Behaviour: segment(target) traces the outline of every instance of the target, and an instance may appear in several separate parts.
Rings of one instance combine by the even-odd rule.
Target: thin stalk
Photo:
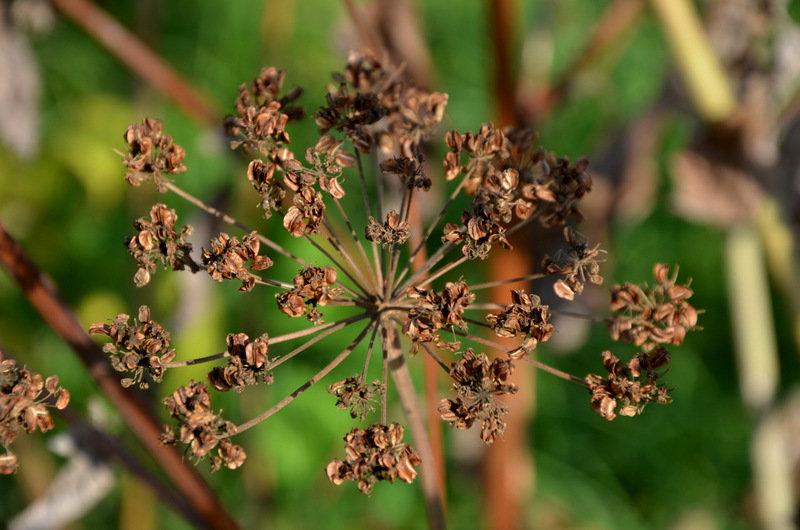
[[[445,371],[445,373],[449,374],[450,368],[436,353],[427,343],[422,343],[422,346],[433,360]]]
[[[312,239],[309,235],[304,233],[303,237],[311,244],[327,257],[334,265],[346,275],[363,294],[367,298],[369,297],[369,293],[352,275],[343,265],[318,243]],[[365,298],[358,294],[348,287],[343,284],[341,286],[357,298],[364,300]],[[327,241],[331,242],[330,237]]]
[[[334,333],[346,326],[348,323],[341,320],[338,325],[330,327],[318,335],[312,338],[288,353],[275,360],[276,361],[270,364],[270,369],[276,368],[296,355],[305,350],[309,347]],[[366,317],[366,315],[360,315],[358,316]]]
[[[396,286],[410,270],[415,258],[420,251],[424,248],[425,244],[432,234],[438,224],[443,218],[445,213],[463,187],[466,181],[466,177],[459,182],[456,188],[452,192],[444,206],[439,212],[434,220],[429,226],[421,240],[415,249],[411,254],[406,264],[396,280],[395,284]]]
[[[198,358],[181,361],[173,361],[163,364],[164,369],[183,367],[214,361],[219,359],[224,358],[227,352],[222,352]]]
[[[470,291],[473,292],[478,290],[490,288],[518,282],[527,282],[545,277],[546,275],[539,273],[533,273],[531,274],[514,278],[494,281],[473,285],[470,286]]]
[[[463,309],[468,310],[492,311],[499,310],[504,310],[505,306],[501,304],[493,303],[472,303]],[[472,290],[472,287],[469,288]]]
[[[401,217],[401,222],[407,222],[409,219],[409,215],[413,198],[413,194],[414,188],[406,186],[405,189],[400,209]],[[389,268],[388,278],[394,278],[396,273],[400,257],[400,248],[393,246],[390,254],[391,258]],[[390,282],[386,282],[385,287],[385,296],[387,300],[391,292],[392,286]]]
[[[377,333],[378,328],[375,326],[369,342],[362,372],[362,382],[366,383],[369,363],[372,354],[374,343]],[[384,385],[384,394],[386,393],[385,391],[386,387]]]
[[[395,288],[392,293],[393,298],[398,293],[403,291],[416,280],[425,274],[443,258],[448,252],[454,248],[454,244],[451,242],[447,242],[440,247],[435,253],[400,286],[396,287]]]
[[[581,385],[585,387],[589,388],[589,384],[585,380],[552,367],[535,359],[528,357],[523,357],[522,360],[534,366],[539,369],[561,378]]]
[[[417,284],[418,287],[424,286],[429,284],[443,275],[452,270],[456,268],[468,260],[466,256],[462,256],[462,257],[455,261],[440,269],[427,278],[423,281]]]
[[[345,260],[352,270],[357,276],[364,286],[372,283],[373,291],[377,290],[374,277],[365,277],[362,271],[362,267],[358,266],[350,254],[344,246],[343,242],[339,239],[338,235],[328,221],[324,219],[323,223],[328,233],[326,237],[327,240],[334,248]]]
[[[369,317],[369,315],[361,313],[341,320],[302,330],[289,333],[275,337],[270,337],[267,344],[271,345],[292,340],[316,333],[319,333],[327,330],[333,327],[342,326],[359,321]]]
[[[349,230],[354,243],[358,249],[364,262],[365,266],[370,267],[370,261],[352,224],[343,207],[338,199],[334,198],[334,202],[339,210],[341,215]],[[377,283],[375,286],[375,292],[379,291],[378,286],[382,284],[382,273],[379,268],[374,270],[377,276]],[[375,275],[370,275],[373,281],[375,281]],[[377,254],[373,257],[377,260]],[[376,260],[375,264],[377,268],[377,261]]]
[[[254,418],[236,427],[238,433],[244,432],[273,415],[290,403],[306,390],[325,376],[349,356],[349,355],[358,345],[371,328],[376,324],[372,320],[359,334],[347,348],[338,355],[321,370],[300,386],[290,394],[265,412]]]
[[[381,316],[380,327],[383,348],[390,371],[407,419],[414,443],[415,449],[419,452],[422,462],[421,479],[429,525],[433,530],[442,530],[446,527],[444,519],[443,497],[437,478],[434,453],[425,426],[417,399],[416,392],[402,351],[397,328],[392,319],[391,313],[383,312]]]
[[[365,208],[365,219],[367,222],[372,213],[371,203],[369,197],[367,183],[360,152],[356,148],[355,153],[359,177],[361,182],[362,196]],[[377,244],[373,241],[371,244],[375,268],[378,276],[378,284],[382,285],[384,280],[382,259],[379,264]],[[383,220],[382,205],[383,200],[381,187],[379,182],[378,187],[378,221],[381,222]]]
[[[596,315],[591,315],[562,310],[554,309],[549,310],[552,314],[585,320],[596,322],[609,322],[611,319],[607,317],[604,317]]]

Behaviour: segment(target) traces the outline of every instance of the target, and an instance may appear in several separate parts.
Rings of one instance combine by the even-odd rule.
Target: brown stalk
[[[239,528],[237,524],[224,510],[216,496],[193,467],[187,463],[177,451],[159,443],[160,425],[133,391],[123,388],[100,348],[94,343],[70,309],[59,297],[52,282],[43,275],[17,242],[6,231],[0,223],[0,262],[19,285],[30,302],[54,331],[76,352],[88,369],[89,373],[135,434],[190,504],[192,508],[208,528],[223,529]]]
[[[208,99],[203,97],[172,68],[149,48],[136,36],[120,24],[110,15],[94,4],[86,0],[51,0],[52,4],[101,44],[122,63],[146,82],[168,98],[191,117],[199,120],[208,126],[214,127],[218,126],[220,113]]]
[[[397,328],[390,314],[386,312],[381,314],[380,327],[382,344],[388,366],[390,371],[406,417],[414,442],[414,448],[419,454],[422,461],[421,479],[429,525],[434,530],[440,530],[445,528],[443,505],[443,497],[437,478],[434,453],[422,416],[413,382],[402,350]]]

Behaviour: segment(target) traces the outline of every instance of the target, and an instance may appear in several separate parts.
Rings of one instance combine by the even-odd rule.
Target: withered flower
[[[170,414],[178,423],[177,432],[167,425],[161,436],[162,443],[173,444],[179,441],[188,445],[191,452],[199,461],[216,448],[217,452],[211,455],[211,470],[216,471],[223,465],[230,469],[239,468],[247,456],[241,447],[230,443],[229,438],[237,433],[237,427],[231,422],[223,419],[220,414],[213,413],[211,407],[211,399],[205,384],[192,381],[188,385],[180,387],[170,396],[162,400]]]
[[[508,411],[499,398],[503,395],[516,393],[518,389],[515,385],[505,382],[513,371],[514,365],[509,359],[495,359],[490,362],[484,353],[475,354],[472,349],[466,349],[459,360],[451,364],[450,375],[453,381],[453,387],[457,394],[456,399],[443,399],[438,406],[440,417],[458,429],[469,429],[475,421],[481,423],[481,439],[487,444],[492,444],[498,435],[502,435],[506,425],[502,417]]]
[[[142,124],[134,124],[128,127],[124,136],[126,142],[129,146],[129,153],[124,156],[123,163],[128,169],[125,179],[133,186],[138,186],[147,181],[153,180],[159,191],[163,193],[167,191],[165,175],[177,174],[186,171],[186,167],[182,163],[185,156],[185,150],[180,146],[173,143],[172,137],[162,134],[162,123],[158,120],[145,118]]]
[[[188,225],[183,226],[178,234],[175,228],[177,217],[175,210],[167,208],[164,204],[158,203],[151,208],[149,221],[144,218],[140,218],[133,224],[138,232],[134,236],[127,238],[125,243],[131,256],[137,261],[138,269],[134,279],[135,284],[139,287],[146,285],[157,268],[157,262],[161,262],[164,267],[169,267],[173,270],[183,270],[187,268],[195,273],[200,268],[191,257],[192,245],[187,241],[192,232],[192,227]]]
[[[273,375],[270,370],[271,362],[268,356],[269,346],[268,342],[269,338],[266,333],[252,340],[245,333],[237,333],[227,335],[227,350],[224,355],[229,359],[227,366],[214,368],[208,375],[209,381],[216,390],[227,391],[234,387],[239,392],[246,386],[260,383],[273,384]]]
[[[587,281],[600,286],[604,280],[599,273],[600,254],[606,252],[597,245],[590,248],[585,237],[568,226],[563,229],[564,237],[568,245],[568,249],[560,249],[553,258],[546,254],[542,261],[543,272],[548,275],[562,275],[563,277],[554,283],[554,291],[559,297],[569,300],[573,300],[575,295],[581,294]]]
[[[402,245],[409,239],[409,223],[406,221],[401,221],[401,216],[396,212],[392,210],[387,213],[386,220],[382,225],[373,219],[370,215],[368,224],[365,230],[365,236],[368,241],[377,243],[384,247],[391,245]]]
[[[59,386],[59,378],[53,375],[44,380],[40,374],[18,367],[13,359],[6,359],[0,351],[0,443],[7,453],[0,455],[0,475],[14,473],[18,466],[16,455],[8,449],[16,438],[18,432],[23,430],[29,434],[36,431],[45,432],[50,430],[55,426],[47,407],[54,407],[60,410],[67,406],[71,395],[67,390]]]
[[[414,341],[415,352],[418,343],[436,342],[441,346],[442,342],[436,333],[443,328],[456,328],[463,329],[467,326],[463,319],[464,310],[475,300],[475,295],[470,292],[467,284],[463,281],[457,282],[447,282],[443,290],[439,292],[418,287],[410,287],[407,293],[407,297],[417,301],[415,306],[410,309],[403,325],[403,332]]]
[[[208,274],[215,280],[220,282],[224,279],[237,279],[243,281],[239,292],[251,291],[259,277],[251,272],[263,270],[272,266],[272,260],[265,256],[258,256],[260,244],[255,230],[243,237],[241,242],[225,233],[220,233],[218,237],[212,240],[210,249],[202,248],[202,262],[206,266]],[[246,262],[252,262],[249,269],[245,266]]]
[[[411,446],[402,442],[404,431],[403,427],[395,422],[388,426],[379,424],[375,424],[365,429],[353,428],[345,437],[345,461],[335,459],[328,464],[326,471],[328,478],[338,486],[346,480],[357,481],[359,490],[366,495],[371,494],[377,482],[386,480],[392,483],[398,478],[408,483],[412,482],[417,474],[415,467],[421,464],[420,458]]]
[[[308,310],[307,319],[314,324],[319,324],[323,322],[321,313],[317,310],[317,306],[325,306],[342,293],[342,288],[335,287],[337,275],[336,270],[332,267],[309,267],[304,269],[294,277],[294,286],[290,291],[277,294],[276,297],[279,309],[292,318],[304,315]]]
[[[111,324],[95,323],[90,327],[89,333],[108,336],[114,342],[103,345],[103,351],[110,356],[111,364],[115,371],[131,374],[120,381],[125,388],[136,384],[142,389],[148,388],[151,382],[161,382],[168,363],[173,360],[176,354],[174,349],[170,347],[170,334],[158,322],[152,321],[149,306],[141,305],[133,325],[129,325],[130,315],[120,314],[115,317]]]
[[[359,375],[355,375],[333,384],[329,388],[329,392],[337,397],[336,406],[343,409],[349,409],[351,418],[357,418],[362,421],[371,412],[375,410],[373,403],[377,397],[383,395],[385,391],[380,381],[374,381],[370,384],[366,384]]]
[[[687,332],[697,327],[698,311],[687,300],[692,296],[693,292],[688,283],[684,285],[676,285],[678,270],[670,277],[668,265],[656,264],[653,271],[658,284],[650,288],[628,283],[614,286],[611,295],[610,309],[615,313],[610,320],[608,328],[612,339],[632,343],[646,351],[650,351],[660,344],[681,345]]]
[[[667,365],[671,359],[669,353],[663,346],[649,353],[637,353],[626,366],[611,351],[603,351],[602,356],[603,364],[608,373],[607,379],[591,373],[585,377],[591,396],[591,405],[593,410],[609,421],[615,419],[619,405],[619,414],[626,416],[633,416],[641,413],[647,403],[652,402],[666,404],[672,401],[667,388],[657,383],[663,373],[659,374],[656,370]]]
[[[522,345],[518,348],[509,352],[511,359],[519,359],[534,349],[538,343],[548,341],[554,331],[553,325],[548,322],[549,316],[549,306],[542,305],[540,298],[536,295],[531,295],[522,290],[511,290],[512,301],[500,314],[489,314],[486,318],[492,326],[495,333],[500,337],[515,337],[522,334],[524,338]]]

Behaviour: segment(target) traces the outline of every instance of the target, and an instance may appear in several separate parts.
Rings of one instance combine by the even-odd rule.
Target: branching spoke
[[[331,327],[323,331],[323,332],[307,341],[293,350],[277,359],[270,365],[270,369],[274,369],[303,351],[304,351],[314,344],[320,341],[343,328],[348,324],[341,320],[337,325]]]
[[[164,369],[171,368],[183,367],[217,360],[225,357],[227,352],[218,353],[210,355],[203,357],[181,361],[172,361],[164,364]]]
[[[540,279],[547,275],[540,273],[533,273],[528,275],[507,279],[483,283],[470,286],[470,291],[473,292],[484,289],[520,282],[525,282]]]
[[[362,268],[357,264],[355,262],[336,233],[336,232],[327,220],[323,221],[328,234],[327,240],[345,260],[355,274],[364,286],[371,284],[374,291],[377,291],[378,286],[375,284],[375,280],[373,276],[365,277]],[[355,245],[360,248],[359,244]]]
[[[494,311],[497,310],[504,310],[505,306],[500,304],[492,303],[474,303],[464,307],[465,310]],[[470,285],[470,292],[472,288]]]
[[[379,327],[375,326],[372,333],[368,346],[363,369],[362,374],[362,382],[366,383],[367,379],[368,368],[371,357],[378,328]],[[386,389],[384,385],[384,395]]]
[[[397,296],[397,293],[404,291],[406,288],[423,275],[425,274],[451,250],[456,246],[451,242],[447,242],[434,253],[413,275],[400,286],[395,288],[393,291],[393,296]],[[399,283],[400,279],[396,281]]]
[[[270,337],[267,344],[272,345],[292,340],[317,333],[323,332],[333,327],[339,326],[339,327],[347,325],[369,317],[369,314],[358,314],[348,318],[314,327],[274,337]]]
[[[369,297],[369,294],[365,287],[360,284],[352,275],[346,267],[342,264],[318,243],[311,238],[308,234],[304,234],[303,237],[323,254],[340,270],[346,275],[363,294],[364,296]],[[353,295],[363,300],[364,298],[356,293],[351,289],[343,284],[339,285]],[[329,237],[327,241],[331,241]]]
[[[561,378],[581,385],[589,388],[589,383],[585,380],[552,367],[535,359],[528,357],[524,357],[522,360],[542,370]]]
[[[351,343],[348,347],[344,350],[322,369],[282,400],[260,415],[236,427],[238,434],[260,423],[279,411],[295,399],[306,390],[324,377],[346,359],[349,355],[358,345],[368,332],[375,324],[374,320],[367,325]]]
[[[450,373],[450,368],[436,353],[427,343],[422,343],[422,346],[430,357],[448,374]]]
[[[198,207],[209,214],[248,233],[254,232],[252,228],[238,221],[234,218],[206,204],[199,199],[170,182],[165,180],[166,187],[172,192]],[[257,232],[256,236],[260,241],[273,250],[294,261],[304,267],[310,266],[310,264],[286,250],[280,245],[269,239]]]
[[[334,198],[334,202],[339,210],[345,223],[349,230],[354,243],[358,249],[361,256],[366,267],[370,267],[370,261],[352,224],[346,212],[342,206],[340,201]],[[373,272],[377,272],[377,284],[374,291],[379,292],[378,286],[382,284],[382,275],[380,269],[378,268]],[[373,246],[375,265],[377,268],[377,252],[375,252],[375,247]],[[375,281],[375,275],[370,275],[373,281]]]
[[[418,286],[421,287],[429,284],[448,272],[456,268],[462,264],[467,261],[467,257],[463,256],[455,261],[450,263],[446,266],[434,273],[423,281],[418,283]]]
[[[555,309],[550,309],[550,312],[555,315],[563,316],[596,322],[602,322],[609,323],[612,319],[608,317],[604,317],[597,315],[591,315],[580,313]]]

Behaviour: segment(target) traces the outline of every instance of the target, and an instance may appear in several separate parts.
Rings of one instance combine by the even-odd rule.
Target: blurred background
[[[263,311],[273,293],[238,294],[234,285],[217,285],[206,277],[160,272],[146,289],[135,289],[132,278],[137,268],[122,244],[134,221],[161,199],[202,233],[212,231],[209,221],[182,201],[125,185],[120,155],[125,127],[147,116],[161,118],[167,131],[187,152],[183,187],[253,225],[260,220],[245,172],[246,163],[223,142],[218,124],[232,109],[238,86],[269,65],[289,71],[285,87],[303,86],[302,104],[312,113],[323,103],[331,72],[342,69],[350,49],[379,42],[419,85],[450,94],[441,136],[449,129],[476,131],[483,122],[532,126],[547,149],[572,158],[588,157],[595,188],[585,207],[589,236],[608,250],[603,287],[589,287],[579,302],[584,311],[604,315],[610,286],[621,281],[652,282],[653,263],[680,265],[680,280],[691,278],[703,331],[690,333],[684,345],[675,349],[667,382],[675,402],[668,406],[651,405],[640,417],[606,421],[590,410],[586,390],[545,374],[522,373],[527,391],[507,435],[487,458],[476,434],[445,430],[448,518],[452,528],[794,528],[800,495],[800,396],[797,383],[800,305],[796,247],[800,213],[798,165],[800,158],[800,0],[572,0],[416,1],[242,0],[237,2],[32,0],[1,0],[0,5],[0,221],[52,279],[85,327],[147,304],[173,335],[178,351],[197,356],[216,352],[229,331],[264,332]],[[324,475],[324,465],[341,452],[341,437],[352,425],[346,413],[334,414],[325,386],[331,379],[241,438],[249,456],[242,470],[205,474],[227,510],[246,528],[421,528],[426,521],[417,486],[380,484],[368,499],[351,484],[334,488]],[[69,427],[57,416],[55,432],[18,438],[13,447],[21,462],[18,474],[0,477],[0,521],[6,523],[43,496],[70,464],[78,513],[68,528],[185,528],[188,524],[116,464],[93,461],[76,471],[80,450],[58,438]],[[0,349],[35,371],[59,375],[76,411],[124,442],[130,438],[121,419],[100,395],[80,361],[38,315],[5,270],[0,273]],[[635,350],[612,344],[602,325],[564,322],[564,330],[537,350],[539,359],[580,377],[599,370],[599,352],[609,348],[628,356]],[[253,417],[319,368],[312,355],[285,366],[286,374],[265,391],[219,398],[227,416]],[[149,394],[155,409],[168,389],[204,376],[201,369],[171,375]],[[313,145],[317,127],[310,120],[290,130],[295,146]],[[536,243],[517,244],[516,264],[539,261]],[[109,32],[115,23],[131,32],[131,41]],[[442,175],[437,158],[432,159],[433,182]],[[147,50],[171,69],[150,61]]]

